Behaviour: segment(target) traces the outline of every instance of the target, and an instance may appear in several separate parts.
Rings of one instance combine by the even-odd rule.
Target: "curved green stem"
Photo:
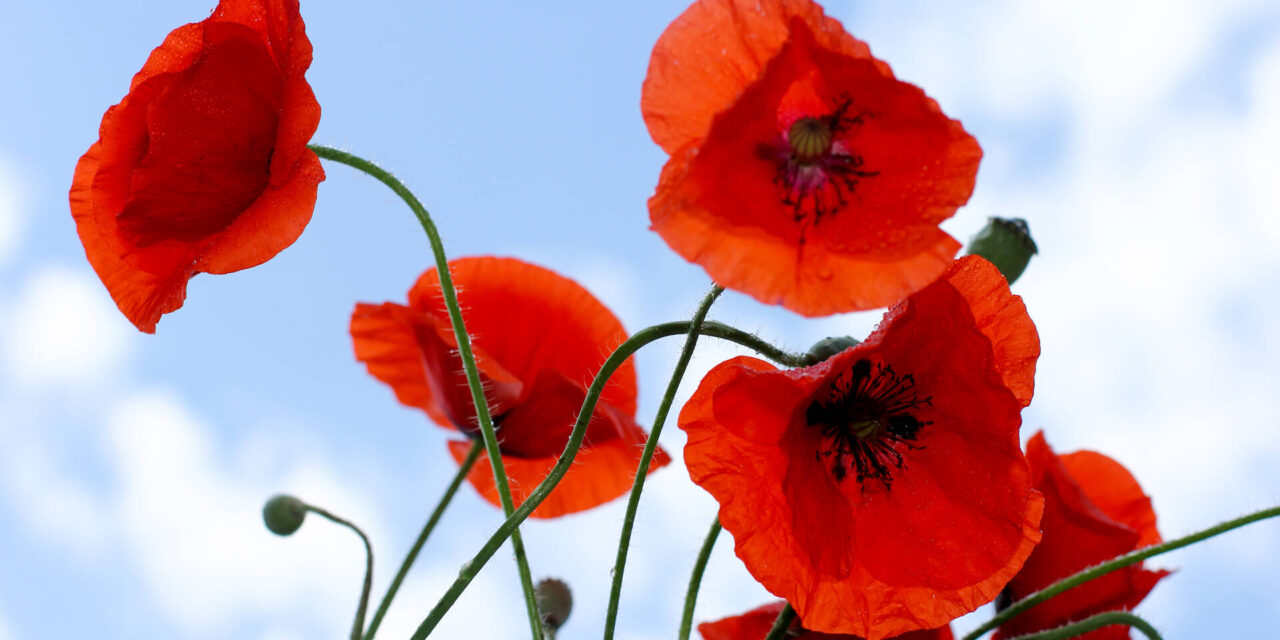
[[[1013,637],[1008,640],[1061,640],[1078,637],[1095,630],[1114,625],[1123,625],[1139,630],[1150,640],[1162,640],[1161,636],[1155,628],[1139,616],[1123,611],[1115,611],[1097,614],[1083,620],[1052,629]]]
[[[509,518],[515,510],[489,409],[472,351],[441,239],[428,211],[406,186],[391,174],[368,160],[333,148],[312,144],[307,146],[321,158],[348,165],[379,180],[401,197],[414,213],[427,235],[436,264],[441,290],[450,318],[474,406],[478,424],[491,466],[504,514]],[[542,640],[542,631],[533,584],[521,536],[517,530],[512,532],[511,539],[524,594],[533,640]]]
[[[691,633],[694,609],[703,574],[715,543],[722,528],[718,518],[713,523],[703,543],[694,565],[686,595],[678,637],[678,640],[688,640]]]
[[[1264,519],[1280,516],[1280,506],[1252,513],[1177,539],[1139,549],[1081,571],[1024,598],[1014,603],[961,639],[976,640],[986,633],[1034,606],[1081,584],[1111,572],[1142,561],[1148,558],[1181,548]]]
[[[343,518],[337,516],[324,509],[304,503],[304,508],[309,511],[352,530],[359,536],[364,545],[366,552],[366,568],[361,595],[351,633],[351,640],[361,640],[365,616],[371,591],[373,567],[373,553],[371,544],[366,534],[355,524]]]
[[[463,481],[483,451],[483,442],[475,441],[451,482],[408,553],[395,577],[389,586],[364,635],[364,640],[372,640],[391,603],[395,597],[402,583],[421,550]]]
[[[796,612],[788,602],[785,607],[780,611],[769,632],[766,636],[764,640],[781,640],[785,638],[792,622],[796,616]]]
[[[572,464],[584,437],[589,420],[608,379],[633,353],[645,345],[665,337],[687,334],[692,322],[680,321],[651,326],[637,332],[615,350],[604,363],[589,388],[564,451],[546,477],[521,505],[484,544],[471,561],[463,565],[458,577],[430,612],[412,636],[412,640],[422,640],[430,634],[460,595],[510,534],[540,505],[561,480]],[[803,366],[807,356],[782,351],[753,335],[723,324],[708,322],[703,325],[700,334],[728,340],[751,348],[785,366]]]
[[[661,402],[637,468],[624,517],[615,563],[612,573],[612,582],[605,623],[604,640],[610,640],[614,637],[622,584],[632,531],[649,466],[675,395],[694,351],[701,327],[711,306],[724,289],[714,285],[699,306],[692,319],[685,343]]]

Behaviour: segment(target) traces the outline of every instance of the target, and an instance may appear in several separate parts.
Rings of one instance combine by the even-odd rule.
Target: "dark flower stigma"
[[[892,468],[903,469],[904,463],[901,448],[912,450],[922,448],[913,444],[921,428],[932,422],[919,420],[911,412],[923,406],[931,406],[931,397],[920,399],[915,390],[915,380],[911,374],[899,376],[891,366],[859,359],[832,383],[826,396],[816,399],[807,409],[806,418],[809,425],[821,428],[825,448],[814,453],[819,462],[823,457],[832,458],[832,472],[837,482],[842,482],[851,469],[860,485],[868,479],[879,480],[887,490],[892,484]]]
[[[877,176],[880,172],[863,170],[863,156],[851,152],[841,139],[841,135],[865,120],[866,114],[849,115],[853,100],[846,98],[836,110],[824,116],[804,116],[795,121],[787,131],[784,143],[779,147],[768,147],[761,152],[777,165],[774,181],[783,189],[782,203],[793,208],[795,221],[799,222],[811,216],[815,224],[826,215],[834,214],[848,204],[848,195],[855,194],[859,179]]]

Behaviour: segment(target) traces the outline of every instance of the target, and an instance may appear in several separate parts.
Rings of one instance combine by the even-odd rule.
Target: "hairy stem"
[[[1062,640],[1070,638],[1076,638],[1095,630],[1114,625],[1122,625],[1137,629],[1143,633],[1149,640],[1163,640],[1155,628],[1143,619],[1133,614],[1122,611],[1115,611],[1097,614],[1088,618],[1052,629],[1014,637],[1008,640]]]
[[[780,611],[769,632],[766,636],[764,640],[781,640],[785,638],[792,622],[796,616],[796,612],[788,602],[785,607]]]
[[[418,199],[399,179],[370,161],[333,148],[313,144],[307,146],[320,157],[347,165],[363,172],[380,181],[401,197],[414,213],[428,238],[435,261],[442,293],[450,318],[475,410],[477,421],[491,466],[504,515],[509,519],[514,511],[511,494],[489,409],[473,354],[440,236],[428,212]],[[542,629],[531,575],[521,536],[516,529],[510,536],[524,595],[533,640],[542,640]]]
[[[364,640],[372,640],[381,622],[407,574],[414,563],[421,550],[463,481],[470,471],[483,451],[483,443],[475,441],[448,487],[403,561],[399,570],[389,586],[364,635]]]
[[[703,574],[715,543],[722,528],[717,517],[713,522],[700,550],[694,565],[686,595],[678,637],[678,640],[688,640],[691,633],[694,610]]]
[[[564,451],[546,477],[521,505],[482,546],[470,562],[464,565],[455,581],[429,613],[412,636],[412,640],[422,640],[430,634],[460,595],[510,534],[525,520],[559,483],[572,464],[584,438],[589,420],[608,379],[631,355],[642,347],[661,338],[687,334],[692,322],[682,321],[656,325],[640,330],[615,349],[603,365],[590,386]],[[731,341],[755,350],[766,357],[786,366],[804,366],[807,360],[805,355],[788,353],[771,345],[754,335],[720,323],[708,322],[702,326],[701,334]]]
[[[613,640],[623,579],[632,531],[649,466],[675,395],[695,349],[700,329],[711,306],[724,289],[714,285],[699,306],[692,319],[685,343],[661,402],[640,460],[630,493],[621,531],[612,578],[610,597],[607,609],[604,636],[604,640]]]
[[[1229,531],[1269,518],[1280,516],[1280,506],[1252,513],[1177,539],[1139,549],[1081,571],[1024,598],[1012,604],[966,636],[961,640],[976,640],[986,633],[1034,606],[1070,589],[1111,572],[1142,561],[1148,558],[1194,544]]]

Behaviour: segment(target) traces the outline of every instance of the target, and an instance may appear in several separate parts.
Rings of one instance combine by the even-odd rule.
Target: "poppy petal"
[[[704,640],[759,640],[767,635],[778,615],[785,605],[784,601],[759,607],[742,615],[733,616],[712,622],[700,623],[698,629]],[[787,637],[792,640],[862,640],[857,636],[846,634],[830,634],[802,629],[802,621],[797,620]],[[894,637],[894,640],[955,640],[949,624],[940,628],[910,632]]]
[[[224,0],[208,19],[173,30],[131,81],[129,94],[104,114],[98,139],[77,165],[70,195],[71,209],[89,260],[124,314],[142,331],[153,332],[159,317],[183,305],[187,281],[198,272],[225,273],[261,264],[294,242],[310,218],[323,172],[316,155],[304,147],[318,124],[319,108],[304,77],[312,56],[296,1],[266,3],[244,0]]]
[[[792,19],[799,19],[811,28],[823,45],[853,57],[870,58],[869,47],[848,34],[836,20],[825,16],[820,6],[806,0],[766,0],[762,2],[747,2],[743,0],[699,0],[671,23],[655,44],[642,90],[641,107],[653,140],[671,155],[681,146],[704,137],[714,116],[734,102],[742,91],[758,77],[767,61],[772,58],[788,39]]]
[[[357,360],[364,362],[370,374],[391,387],[402,404],[423,409],[437,424],[470,432],[474,430],[474,413],[469,388],[458,357],[451,328],[438,326],[431,317],[394,302],[377,305],[358,303],[352,316],[350,328]],[[476,346],[474,353],[490,406],[498,411],[515,404],[523,389],[522,383]]]
[[[628,337],[621,323],[603,304],[577,283],[550,270],[515,259],[486,256],[456,259],[450,262],[451,275],[458,286],[458,295],[467,328],[474,342],[483,346],[487,353],[527,386],[533,386],[540,371],[553,370],[584,386],[589,385],[610,353]],[[635,413],[637,388],[633,360],[629,359],[612,375],[600,397],[603,401],[628,414]],[[441,295],[437,272],[432,269],[422,275],[409,293],[409,306],[447,321],[448,315]]]
[[[532,514],[533,518],[552,518],[586,510],[613,500],[630,491],[647,434],[631,418],[609,406],[601,404],[596,415],[612,423],[611,429],[621,434],[599,445],[585,442],[563,479]],[[503,454],[503,462],[510,484],[514,505],[519,506],[546,477],[558,460],[560,451],[536,459]],[[468,475],[468,480],[484,499],[495,505],[501,505],[487,458],[482,458]],[[668,464],[671,456],[658,446],[648,469],[650,473]],[[448,446],[455,460],[461,463],[471,445],[467,442],[451,441]]]
[[[821,39],[803,21],[795,20],[788,41],[732,105],[716,116],[705,136],[675,149],[649,202],[652,226],[680,256],[699,264],[720,284],[809,316],[886,306],[934,280],[949,264],[960,244],[937,227],[970,198],[982,152],[976,141],[916,86],[896,80],[884,64],[822,47]],[[826,155],[797,162],[788,141],[789,128],[803,116],[815,122],[837,120]]]
[[[1027,446],[1027,456],[1038,486],[1046,497],[1043,540],[1021,570],[1005,588],[1006,595],[1015,601],[1091,565],[1133,551],[1144,536],[1159,536],[1151,531],[1142,531],[1110,516],[1092,497],[1096,492],[1106,504],[1144,527],[1153,525],[1154,515],[1140,512],[1150,509],[1150,503],[1130,474],[1110,458],[1094,453],[1081,457],[1077,454],[1071,466],[1051,449],[1041,432],[1032,437]],[[1147,570],[1139,563],[1116,571],[1076,587],[1035,606],[1002,625],[995,637],[1000,639],[1048,629],[1101,612],[1135,607],[1168,572]],[[1116,628],[1099,630],[1082,636],[1094,640],[1128,638],[1128,629]],[[1114,488],[1105,485],[1114,481],[1121,483]]]
[[[1058,456],[1069,475],[1077,480],[1087,492],[1089,500],[1109,517],[1138,532],[1137,548],[1161,543],[1162,539],[1156,527],[1156,517],[1150,499],[1144,492],[1134,476],[1122,465],[1110,457],[1094,451],[1079,451]]]

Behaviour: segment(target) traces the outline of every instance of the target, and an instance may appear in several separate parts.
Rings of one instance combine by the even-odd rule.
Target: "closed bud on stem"
[[[266,527],[272,532],[281,536],[289,536],[298,530],[302,525],[306,515],[307,507],[300,499],[287,495],[280,494],[272,497],[265,504],[263,510],[263,517]]]
[[[979,255],[995,265],[1011,285],[1022,274],[1030,260],[1038,251],[1025,220],[1020,218],[1008,219],[990,217],[986,227],[971,239],[967,254]]]
[[[538,608],[544,624],[553,634],[563,625],[571,613],[573,601],[571,590],[565,582],[554,578],[547,578],[540,581],[535,588]]]
[[[841,337],[828,337],[818,341],[807,351],[807,355],[810,365],[822,362],[829,358],[850,348],[858,345],[861,341],[849,336]]]

